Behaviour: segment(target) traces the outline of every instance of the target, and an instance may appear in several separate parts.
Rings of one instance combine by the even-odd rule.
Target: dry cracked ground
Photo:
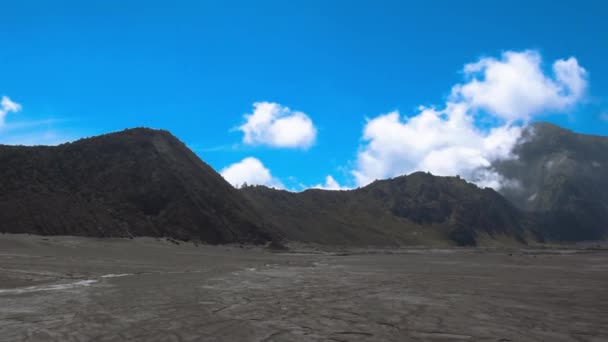
[[[132,240],[4,235],[0,237],[0,341],[510,341],[608,341],[608,252],[600,250],[436,250],[428,249],[372,250],[343,253],[316,252],[309,247],[306,252],[273,253],[255,248],[197,246],[144,238]]]

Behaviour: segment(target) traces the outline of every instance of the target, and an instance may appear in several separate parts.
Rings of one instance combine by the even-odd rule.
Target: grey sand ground
[[[444,250],[416,249],[361,251],[353,253],[288,253],[271,253],[259,248],[196,246],[144,238],[132,240],[0,235],[0,341],[391,341],[608,341],[608,253],[601,251]]]

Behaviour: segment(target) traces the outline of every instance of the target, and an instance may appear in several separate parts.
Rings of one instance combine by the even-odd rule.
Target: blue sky
[[[608,27],[605,23],[608,6],[601,1],[278,1],[23,1],[3,2],[0,26],[0,94],[21,105],[21,110],[8,112],[0,131],[0,143],[56,143],[131,127],[144,126],[168,129],[219,171],[252,156],[270,175],[257,174],[262,183],[298,189],[324,183],[328,175],[344,186],[362,185],[375,177],[391,176],[424,166],[435,173],[466,172],[420,160],[436,150],[438,143],[403,158],[400,154],[418,134],[429,135],[406,125],[408,118],[421,115],[420,105],[443,110],[451,100],[452,88],[476,76],[464,71],[465,65],[489,58],[497,62],[484,64],[482,73],[509,62],[505,52],[528,53],[528,62],[540,57],[540,71],[558,87],[568,84],[554,78],[552,63],[574,57],[586,86],[580,94],[570,94],[574,88],[556,90],[563,98],[551,98],[551,93],[524,108],[513,107],[524,112],[514,123],[492,104],[463,93],[457,103],[466,103],[476,129],[485,132],[493,128],[513,128],[531,121],[547,120],[580,132],[608,135]],[[305,140],[277,143],[265,128],[247,143],[243,126],[257,103],[274,103],[279,116],[289,118],[300,111],[315,130],[297,133]],[[492,151],[471,151],[471,141],[491,141],[488,132],[462,143],[457,137],[438,144],[463,144],[465,150],[439,150],[435,158],[447,155],[478,160],[471,169],[497,154]],[[383,133],[394,128],[396,137],[388,142]],[[295,129],[305,129],[306,122],[294,120]],[[396,121],[381,116],[398,110]],[[460,137],[470,134],[456,131],[448,133]],[[451,110],[433,115],[451,116]],[[372,171],[378,162],[383,168]],[[258,171],[260,165],[247,164]]]

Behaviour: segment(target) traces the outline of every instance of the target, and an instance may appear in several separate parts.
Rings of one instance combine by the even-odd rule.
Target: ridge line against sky
[[[514,184],[511,180],[505,179],[490,167],[495,160],[513,158],[511,152],[520,137],[523,127],[537,115],[550,111],[563,112],[571,108],[583,99],[587,86],[587,72],[573,56],[552,62],[551,75],[542,70],[542,59],[538,51],[526,50],[521,52],[506,51],[498,58],[486,57],[464,66],[463,71],[465,83],[454,85],[445,104],[439,108],[420,106],[418,114],[402,117],[398,110],[367,119],[355,166],[350,172],[354,177],[356,186],[364,186],[376,179],[383,179],[419,171],[427,171],[436,175],[449,176],[459,175],[483,187],[490,187],[497,189]],[[253,113],[245,115],[246,123],[239,128],[244,132],[243,144],[255,144],[250,135],[249,127],[256,127],[257,140],[277,148],[310,147],[312,141],[300,137],[314,137],[316,130],[310,118],[302,112],[293,112],[277,103],[257,102]],[[285,187],[261,161],[252,156],[222,169],[221,174],[235,186],[259,184],[279,188]],[[300,190],[310,187],[332,190],[348,189],[336,182],[332,175],[327,175],[325,184],[310,186],[302,185]],[[303,120],[303,125],[283,125],[277,130],[280,121]],[[282,142],[288,139],[278,139],[276,131],[285,137],[292,137],[288,144]],[[488,119],[491,124],[481,129],[481,124]]]
[[[521,135],[522,129],[536,115],[550,110],[564,112],[582,100],[587,87],[587,72],[574,57],[553,61],[550,75],[542,70],[542,58],[536,50],[504,51],[499,58],[485,57],[463,67],[464,82],[453,86],[445,104],[439,108],[420,106],[418,114],[403,118],[397,110],[366,119],[355,167],[350,170],[357,186],[364,186],[376,179],[388,178],[418,171],[427,171],[437,175],[450,176],[459,175],[480,186],[498,189],[511,183],[490,168],[493,161],[512,157],[511,151]],[[315,143],[317,129],[308,114],[271,102],[254,102],[252,113],[244,115],[245,123],[235,128],[243,133],[242,144],[247,145],[265,145],[273,148],[308,149]],[[236,187],[246,184],[286,188],[257,157],[249,156],[220,170],[221,175]],[[5,116],[21,111],[22,105],[3,95],[0,105],[0,128],[5,125]],[[302,184],[296,191],[311,187],[332,190],[349,189],[337,182],[332,175],[326,175],[324,184],[309,186]],[[480,126],[487,119],[485,128]]]
[[[233,184],[262,184],[297,191],[309,188],[344,189],[362,186],[374,180],[422,170],[441,175],[458,175],[483,187],[517,186],[490,168],[494,160],[512,157],[510,151],[527,122],[548,121],[577,132],[608,135],[608,45],[602,43],[608,33],[602,14],[608,12],[608,4],[589,0],[572,3],[537,0],[486,3],[470,0],[344,2],[308,1],[304,3],[263,0],[256,2],[143,2],[138,0],[93,2],[69,0],[53,3],[26,0],[4,4],[0,32],[4,48],[0,53],[0,100],[0,144],[55,144],[133,127],[151,127],[169,130]]]

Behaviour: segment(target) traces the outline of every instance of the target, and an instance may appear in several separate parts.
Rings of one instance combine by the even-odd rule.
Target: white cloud
[[[479,167],[488,167],[494,159],[509,157],[511,149],[520,136],[521,128],[517,126],[503,126],[485,132],[476,128],[472,117],[464,112],[465,106],[450,103],[442,112],[431,108],[424,108],[418,115],[403,120],[396,111],[369,120],[364,131],[364,144],[358,154],[357,167],[353,172],[358,185],[365,185],[375,180],[418,171],[428,171],[437,175],[458,175],[482,185],[495,187],[501,178],[489,172],[479,172]]]
[[[6,115],[11,112],[19,112],[21,109],[21,105],[17,103],[12,101],[9,97],[3,95],[0,101],[0,127],[4,125]]]
[[[487,186],[497,189],[512,182],[488,168],[494,160],[512,157],[510,153],[521,134],[522,127],[513,123],[520,120],[526,123],[533,115],[550,110],[563,110],[573,105],[582,98],[586,87],[585,72],[574,58],[556,61],[553,65],[554,78],[549,78],[542,72],[540,55],[532,51],[504,53],[501,60],[486,57],[476,63],[465,65],[465,75],[469,82],[454,86],[450,98],[442,109],[420,107],[417,114],[408,118],[402,118],[397,110],[368,120],[365,126],[355,168],[352,172],[358,185],[365,185],[376,179],[380,179],[418,171],[428,171],[437,175],[458,175],[481,186]],[[480,129],[477,114],[480,110],[502,122],[489,129]]]
[[[347,190],[350,188],[342,186],[330,175],[327,175],[324,184],[318,184],[312,187],[312,188],[328,190]]]
[[[572,57],[555,61],[552,66],[553,75],[546,75],[542,69],[542,59],[539,52],[529,50],[521,52],[508,51],[502,54],[501,59],[489,58],[482,58],[478,62],[465,65],[464,69],[465,77],[470,81],[455,86],[452,91],[452,101],[464,102],[472,109],[483,110],[508,121],[519,120],[529,120],[531,116],[537,113],[550,110],[563,111],[580,100],[583,95],[587,85],[585,69],[579,66],[578,61]]]
[[[265,167],[261,161],[253,157],[247,157],[241,161],[230,165],[227,167],[221,170],[220,174],[230,183],[237,188],[242,186],[245,182],[249,185],[264,185],[276,188],[284,188],[283,184],[277,179],[272,176],[270,170]]]
[[[265,145],[274,147],[297,148],[307,148],[313,145],[316,138],[316,129],[312,121],[304,112],[294,111],[277,103],[265,102],[257,102],[253,104],[254,109],[252,113],[244,115],[246,122],[238,128],[244,133],[243,141],[245,144],[258,145]]]

